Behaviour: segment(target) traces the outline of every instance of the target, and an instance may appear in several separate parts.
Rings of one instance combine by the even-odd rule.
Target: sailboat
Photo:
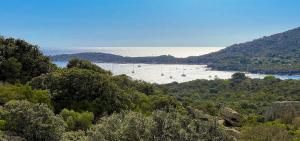
[[[161,76],[164,76],[164,74],[162,70],[162,64],[161,66]]]
[[[186,77],[186,74],[184,72],[185,69],[183,69],[183,72],[181,76],[184,77]]]
[[[135,73],[134,68],[134,64],[131,65],[133,65],[132,68],[133,66],[132,73]]]
[[[173,79],[171,72],[171,68],[170,71],[170,77],[168,78]]]

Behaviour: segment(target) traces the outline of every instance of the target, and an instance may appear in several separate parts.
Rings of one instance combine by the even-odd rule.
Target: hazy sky
[[[225,46],[254,39],[262,36],[280,32],[300,26],[300,0],[0,0],[0,34],[7,37],[21,38],[38,45],[45,49],[56,48],[111,46]]]

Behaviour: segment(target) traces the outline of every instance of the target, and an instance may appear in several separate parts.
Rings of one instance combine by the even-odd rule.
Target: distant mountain
[[[151,57],[127,57],[116,55],[105,53],[92,53],[87,52],[87,53],[67,54],[66,54],[51,56],[49,57],[53,60],[51,61],[67,61],[73,58],[75,58],[87,60],[100,63],[102,62],[119,63],[142,63],[155,64],[162,63],[173,64],[178,63],[182,61],[182,59],[176,58],[172,56],[168,55],[157,56]]]
[[[236,44],[219,51],[205,55],[199,56],[193,56],[185,58],[176,58],[172,56],[143,57],[125,57],[117,55],[102,53],[89,53],[67,54],[52,56],[49,57],[54,61],[67,61],[73,58],[77,58],[84,59],[96,62],[103,62],[126,63],[152,63],[175,64],[205,64],[214,69],[223,70],[246,71],[256,73],[279,74],[300,74],[300,27],[292,30],[266,37],[265,37],[248,42],[240,44]]]
[[[201,56],[195,57],[189,57],[184,61],[187,63],[205,63],[210,67],[214,69],[223,70],[232,70],[245,71],[257,73],[282,74],[300,74],[300,28],[296,28],[285,32],[262,38],[254,40],[253,41],[240,44],[236,44],[226,48],[220,51]]]

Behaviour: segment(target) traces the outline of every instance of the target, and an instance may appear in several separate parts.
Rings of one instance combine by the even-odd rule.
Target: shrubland
[[[265,121],[263,113],[274,101],[296,101],[300,99],[300,80],[281,80],[271,76],[260,79],[250,79],[242,73],[235,73],[231,79],[199,80],[183,83],[175,83],[160,85],[134,80],[125,75],[114,76],[111,72],[107,71],[88,61],[76,59],[70,60],[66,68],[59,68],[52,64],[48,58],[38,51],[38,47],[30,44],[22,40],[1,38],[0,47],[1,51],[0,74],[0,140],[8,140],[14,138],[19,138],[36,141],[70,141],[127,140],[164,141],[173,140],[184,141],[207,140],[215,141],[246,140],[262,141],[269,140],[275,141],[284,140],[298,140],[300,133],[300,121],[298,116],[283,116],[273,121]],[[241,126],[230,131],[238,130],[239,136],[232,135],[226,126],[219,123],[220,119],[219,112],[222,107],[229,107],[240,113],[245,119]]]

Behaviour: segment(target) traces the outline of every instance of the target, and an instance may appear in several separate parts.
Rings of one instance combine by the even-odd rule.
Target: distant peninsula
[[[92,52],[72,54],[65,54],[50,56],[52,61],[67,61],[73,58],[77,58],[91,61],[95,62],[116,63],[135,63],[158,64],[204,64],[213,69],[220,70],[241,71],[245,71],[255,73],[277,74],[281,74],[296,75],[300,74],[300,28],[296,28],[285,32],[269,36],[254,40],[250,42],[243,43],[230,46],[217,52],[211,53],[206,55],[198,56],[192,56],[185,58],[177,58],[173,56],[168,55],[145,57],[126,57],[118,55],[109,54],[105,53],[98,53]]]

